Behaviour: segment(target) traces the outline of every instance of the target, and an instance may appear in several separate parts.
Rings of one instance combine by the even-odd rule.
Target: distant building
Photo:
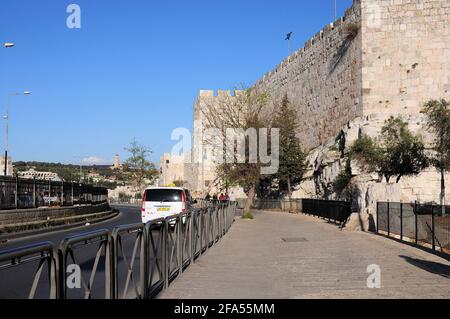
[[[114,158],[114,163],[112,167],[111,168],[111,169],[116,170],[121,170],[123,167],[122,163],[121,165],[121,160],[119,155],[116,155]]]
[[[34,179],[53,181],[62,181],[62,179],[56,174],[58,173],[37,171],[34,169],[30,169],[26,171],[22,171],[17,173],[18,177],[23,178],[30,179]]]
[[[177,181],[185,181],[185,156],[172,156],[169,154],[164,154],[160,160],[160,167],[159,186],[167,186],[172,184]]]
[[[14,168],[12,158],[8,157],[7,164],[7,169],[6,176],[13,176],[14,174]],[[4,176],[5,174],[4,170],[5,164],[5,159],[3,155],[1,158],[0,156],[0,176]]]

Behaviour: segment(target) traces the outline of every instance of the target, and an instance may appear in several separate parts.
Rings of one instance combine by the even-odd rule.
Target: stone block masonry
[[[362,67],[363,111],[365,116],[375,113],[402,114],[419,114],[421,107],[428,99],[450,98],[450,0],[361,0],[362,34]]]
[[[337,139],[344,140],[346,149],[362,134],[377,137],[386,119],[392,116],[401,116],[415,133],[421,134],[429,146],[430,139],[423,116],[420,112],[423,104],[430,99],[450,98],[450,0],[354,0],[352,7],[348,9],[343,17],[325,27],[305,43],[304,47],[293,54],[256,82],[255,89],[267,91],[270,95],[269,112],[277,108],[286,93],[297,110],[300,127],[297,135],[309,157],[312,169],[309,176],[315,178],[305,182],[294,196],[303,197],[337,197],[330,190],[336,177],[344,168],[346,161],[340,158]],[[433,168],[416,177],[406,178],[396,185],[380,181],[377,176],[362,173],[353,162],[352,168],[359,193],[354,199],[359,212],[374,213],[376,201],[415,201],[438,202],[440,189],[439,175]],[[195,118],[199,119],[199,110],[204,103],[212,99],[228,98],[234,94],[224,92],[202,91],[195,105]],[[450,179],[445,185],[450,189]]]
[[[298,110],[298,117],[301,129],[297,134],[306,150],[310,150],[324,143],[331,138],[335,138],[344,125],[353,119],[363,115],[362,96],[362,37],[360,31],[361,16],[360,3],[356,1],[353,6],[347,11],[344,17],[326,27],[307,42],[304,47],[285,60],[274,70],[265,75],[257,82],[255,88],[270,92],[271,98],[271,107],[276,109],[285,93]]]

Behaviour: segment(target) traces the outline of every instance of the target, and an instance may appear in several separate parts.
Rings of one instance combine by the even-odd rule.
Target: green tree
[[[342,195],[343,191],[347,189],[351,182],[353,176],[352,173],[351,165],[350,160],[348,160],[344,169],[340,172],[336,178],[333,183],[333,189],[337,194]]]
[[[388,182],[392,177],[396,177],[397,184],[403,176],[412,176],[417,175],[428,166],[428,160],[425,151],[425,147],[420,137],[413,134],[408,128],[408,124],[399,118],[390,117],[386,122],[382,129],[380,139],[377,141],[367,136],[360,137],[352,146],[350,152],[351,156],[359,161],[364,169],[370,172],[374,171],[385,177]]]
[[[422,113],[426,114],[430,131],[434,134],[433,153],[430,159],[431,164],[441,173],[441,186],[440,203],[442,207],[443,216],[445,213],[445,196],[446,192],[445,185],[445,173],[450,170],[450,103],[443,99],[441,100],[432,100],[426,103],[423,108]]]
[[[278,172],[273,176],[279,180],[280,191],[287,190],[287,194],[290,202],[292,201],[292,195],[293,191],[302,181],[307,167],[305,163],[305,155],[301,149],[300,140],[297,138],[296,133],[299,127],[298,119],[296,110],[289,101],[287,94],[285,94],[280,105],[276,111],[272,125],[273,128],[279,128],[280,132],[279,155],[280,155]]]
[[[235,129],[245,131],[250,129],[256,131],[258,141],[260,140],[259,129],[264,128],[270,128],[271,119],[271,115],[265,112],[268,99],[268,95],[265,91],[259,92],[253,89],[244,89],[235,96],[218,99],[214,99],[212,103],[205,105],[202,111],[204,120],[205,129],[217,129],[219,139],[206,139],[204,142],[214,148],[222,148],[226,153],[227,129]],[[250,138],[246,134],[245,141],[245,156],[244,160],[238,161],[236,160],[232,163],[222,163],[216,166],[217,176],[228,185],[240,185],[246,190],[248,196],[244,211],[249,211],[256,195],[256,186],[261,177],[261,170],[264,165],[260,160],[259,155],[255,163],[252,159],[251,161],[250,150]],[[233,155],[237,160],[237,155],[235,152]]]
[[[137,143],[134,139],[130,144],[125,150],[130,153],[130,157],[125,161],[124,166],[124,175],[126,179],[130,182],[135,189],[136,192],[142,192],[145,187],[147,183],[151,183],[155,179],[158,174],[154,164],[148,160],[148,156],[152,153],[150,149],[144,146]]]

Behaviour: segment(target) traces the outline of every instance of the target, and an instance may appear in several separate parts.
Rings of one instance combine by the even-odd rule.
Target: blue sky
[[[156,1],[146,0],[39,0],[2,0],[0,12],[0,43],[13,42],[17,45],[11,49],[0,48],[0,112],[5,112],[7,103],[10,111],[10,153],[14,160],[41,161],[75,163],[80,161],[73,156],[92,157],[94,162],[110,162],[116,153],[126,158],[125,146],[134,138],[154,151],[152,158],[156,163],[163,152],[170,151],[173,143],[170,139],[171,131],[177,127],[191,128],[193,102],[200,89],[231,89],[241,83],[250,84],[275,67],[287,54],[287,44],[284,38],[287,31],[293,31],[292,47],[298,49],[334,17],[332,0],[287,0],[283,1],[229,0]],[[66,8],[71,2],[81,6],[81,29],[68,29]],[[338,0],[339,16],[351,5],[352,0]],[[12,97],[8,102],[8,93],[30,90],[33,95]],[[4,126],[2,122],[0,133],[0,147],[4,146]]]

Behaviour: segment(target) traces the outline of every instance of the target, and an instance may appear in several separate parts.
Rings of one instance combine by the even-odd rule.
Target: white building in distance
[[[34,179],[42,180],[55,181],[57,182],[62,181],[60,177],[56,173],[50,172],[45,172],[37,171],[34,169],[30,169],[26,171],[22,171],[17,173],[18,177],[28,179]]]

